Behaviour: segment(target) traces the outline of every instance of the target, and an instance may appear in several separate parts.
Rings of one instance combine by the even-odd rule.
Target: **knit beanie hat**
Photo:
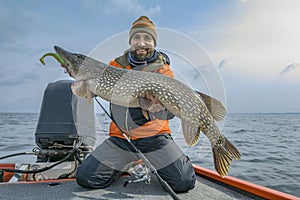
[[[155,46],[156,46],[157,34],[156,30],[155,25],[147,16],[141,16],[135,21],[134,21],[130,30],[129,37],[129,44],[130,42],[132,37],[135,33],[140,32],[145,32],[151,35],[154,41]]]

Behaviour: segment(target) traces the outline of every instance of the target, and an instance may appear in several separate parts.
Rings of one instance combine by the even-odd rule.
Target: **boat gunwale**
[[[282,192],[269,188],[256,184],[236,178],[231,176],[221,177],[218,173],[208,169],[195,165],[193,165],[193,166],[195,170],[196,174],[207,177],[216,181],[219,182],[223,183],[230,186],[255,195],[266,199],[287,200],[300,200],[300,198],[296,196]]]

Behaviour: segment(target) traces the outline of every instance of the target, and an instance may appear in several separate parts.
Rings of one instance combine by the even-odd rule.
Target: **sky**
[[[229,113],[249,113],[300,112],[300,0],[219,0],[163,1],[155,0],[151,1],[133,0],[65,0],[61,1],[17,0],[0,0],[0,89],[1,93],[0,104],[0,112],[39,112],[44,91],[49,82],[69,78],[54,60],[49,58],[45,59],[46,66],[39,64],[39,58],[45,53],[54,52],[53,46],[58,45],[72,51],[90,55],[98,46],[104,54],[109,52],[110,58],[98,56],[104,63],[116,57],[129,47],[127,35],[132,22],[142,15],[148,16],[160,30],[158,37],[158,46],[171,54],[171,66],[176,72],[176,76],[199,85],[198,90],[209,90],[213,97],[219,96],[214,91],[215,83],[224,90],[220,96]],[[193,63],[193,59],[211,60],[214,78],[206,79],[204,63],[200,68],[204,81],[192,81],[192,74],[184,74],[185,70]],[[189,40],[198,47],[188,45]],[[118,36],[122,36],[123,42],[117,40]],[[205,54],[205,59],[199,56]]]

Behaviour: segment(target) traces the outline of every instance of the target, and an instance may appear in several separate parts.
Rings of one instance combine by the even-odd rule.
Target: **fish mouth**
[[[61,66],[64,68],[67,68],[68,64],[69,65],[67,61],[69,60],[67,58],[66,60],[65,53],[66,51],[60,47],[58,46],[54,46],[55,53],[56,52],[65,62],[63,65],[61,62]]]
[[[54,49],[57,54],[63,58],[66,62],[70,60],[72,57],[72,53],[67,51],[62,48],[58,46],[54,46]]]
[[[62,64],[61,65],[71,77],[73,77],[77,74],[78,68],[73,65],[75,62],[73,53],[69,52],[58,46],[54,46],[55,53],[56,52],[65,62],[66,63]]]
[[[65,50],[58,46],[54,46],[54,48],[55,52],[61,56],[61,55]]]

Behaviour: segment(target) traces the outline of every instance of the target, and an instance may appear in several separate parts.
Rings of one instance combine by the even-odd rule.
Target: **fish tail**
[[[228,139],[224,137],[225,141],[225,148],[235,160],[239,160],[241,158],[241,154],[240,153],[236,148]]]
[[[221,136],[222,139],[222,143],[218,143],[213,146],[213,155],[215,167],[216,171],[223,177],[227,175],[228,172],[233,159],[238,160],[241,158],[241,154],[239,152],[229,140],[228,140],[223,136]]]

